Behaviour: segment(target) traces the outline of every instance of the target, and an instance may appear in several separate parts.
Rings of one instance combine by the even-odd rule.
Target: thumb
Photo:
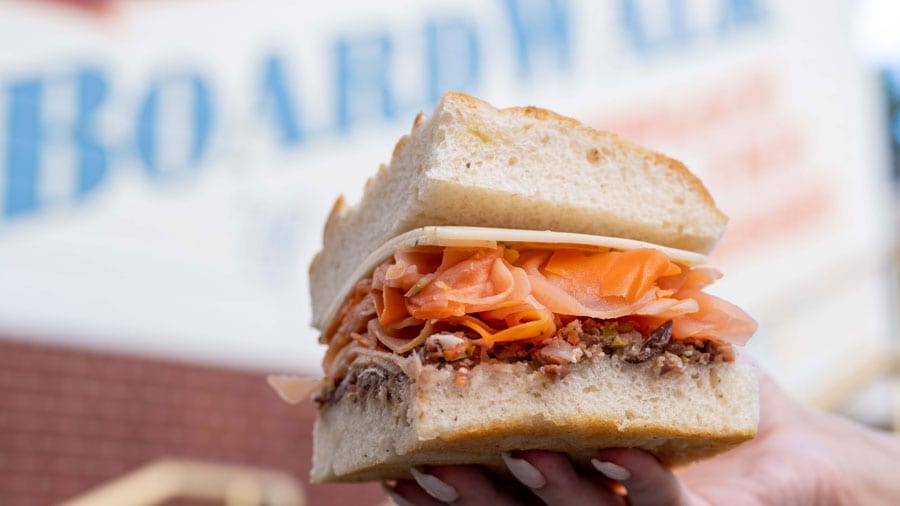
[[[637,449],[607,449],[599,452],[596,458],[592,460],[594,467],[608,477],[621,483],[627,491],[630,506],[653,506],[662,504],[676,506],[689,506],[691,502],[687,492],[680,480],[667,468],[660,463],[655,457],[648,453]]]

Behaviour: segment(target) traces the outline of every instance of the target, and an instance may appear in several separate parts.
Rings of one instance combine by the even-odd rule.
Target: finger
[[[532,450],[503,455],[505,462],[513,475],[549,506],[566,505],[566,506],[599,505],[621,506],[625,502],[597,480],[592,480],[576,471],[567,457],[559,453],[537,450]]]
[[[606,476],[619,482],[626,488],[631,506],[647,506],[663,504],[678,506],[688,506],[690,502],[687,492],[679,479],[667,468],[660,463],[652,454],[636,449],[609,449],[598,452],[598,457],[592,460],[594,467]]]
[[[445,504],[430,496],[413,480],[397,480],[395,485],[391,486],[386,483],[382,483],[382,488],[385,493],[393,502],[397,506],[441,506]]]
[[[476,466],[456,465],[452,466],[440,466],[423,469],[412,469],[417,485],[429,495],[445,504],[449,503],[462,506],[489,504],[493,506],[518,506],[522,505],[511,494],[497,486],[494,481],[490,479],[486,473]]]

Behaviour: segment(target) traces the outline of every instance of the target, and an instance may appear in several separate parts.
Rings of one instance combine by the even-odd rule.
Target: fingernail
[[[525,459],[515,458],[508,452],[501,453],[501,455],[506,465],[512,474],[523,484],[532,489],[540,489],[546,486],[546,479],[537,468]]]
[[[415,506],[415,505],[398,494],[385,483],[382,481],[381,486],[383,491],[390,499],[396,506]]]
[[[591,460],[592,465],[600,472],[612,480],[620,481],[625,481],[631,478],[631,473],[626,468],[611,462],[601,461],[595,458]]]
[[[411,472],[415,480],[429,495],[438,500],[449,503],[457,500],[460,496],[456,489],[452,486],[444,482],[435,476],[423,472],[416,468],[411,468]]]

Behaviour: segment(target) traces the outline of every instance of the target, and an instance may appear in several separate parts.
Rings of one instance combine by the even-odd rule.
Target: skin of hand
[[[861,505],[900,504],[900,437],[868,428],[835,415],[809,408],[790,399],[765,375],[760,374],[761,420],[756,438],[725,454],[674,472],[663,466],[651,454],[635,449],[607,449],[598,451],[594,464],[599,470],[594,474],[578,473],[564,455],[540,450],[516,452],[503,458],[520,483],[513,485],[493,481],[476,466],[444,466],[414,470],[415,480],[401,480],[383,487],[398,506],[430,506],[442,504],[508,506],[538,504],[575,506],[588,505],[648,506],[653,505],[697,506],[716,505],[751,506],[760,505]]]

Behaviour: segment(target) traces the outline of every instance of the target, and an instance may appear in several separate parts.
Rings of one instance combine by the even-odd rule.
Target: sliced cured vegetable
[[[680,266],[659,250],[647,248],[628,251],[590,251],[566,248],[555,250],[525,245],[490,248],[425,247],[395,252],[393,257],[375,269],[371,278],[361,280],[343,307],[339,323],[322,337],[330,345],[324,364],[328,376],[337,377],[356,355],[350,348],[381,348],[402,354],[421,346],[429,336],[439,332],[457,333],[473,345],[489,349],[501,343],[537,343],[554,336],[562,323],[578,317],[605,320],[624,319],[642,328],[656,328],[671,320],[671,340],[743,345],[757,328],[754,320],[734,305],[701,291],[722,275],[713,268]]]
[[[651,288],[660,277],[678,275],[683,271],[660,251],[651,249],[639,249],[625,252],[610,252],[594,253],[572,250],[561,250],[553,252],[543,267],[544,272],[558,276],[579,293],[596,298],[616,296],[624,299],[629,302],[634,302]]]

